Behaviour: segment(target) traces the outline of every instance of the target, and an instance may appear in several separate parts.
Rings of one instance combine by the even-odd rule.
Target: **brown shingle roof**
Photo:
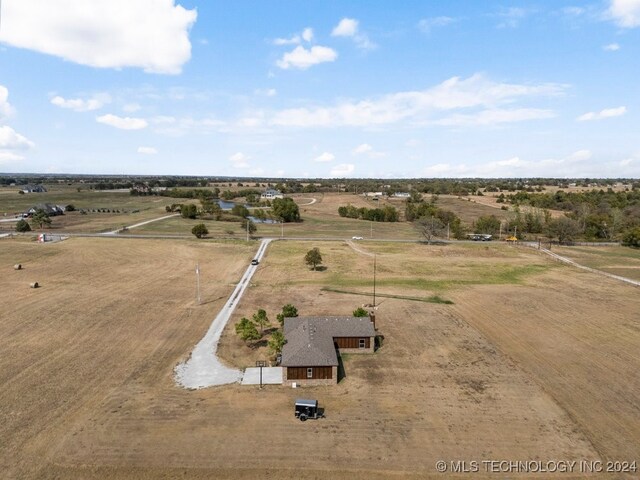
[[[282,349],[282,366],[338,366],[338,361],[333,339],[337,337],[375,337],[375,331],[372,323],[368,317],[297,317],[293,318],[285,318],[283,329],[287,342]]]

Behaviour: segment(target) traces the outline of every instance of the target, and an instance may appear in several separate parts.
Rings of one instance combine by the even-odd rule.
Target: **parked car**
[[[251,261],[251,265],[258,265],[259,263],[260,262],[256,259],[254,259]]]
[[[363,240],[363,237],[359,236],[354,236],[353,235],[352,240]]]

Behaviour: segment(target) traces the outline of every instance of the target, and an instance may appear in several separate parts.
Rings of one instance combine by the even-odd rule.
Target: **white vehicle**
[[[363,237],[359,236],[354,236],[353,235],[352,240],[363,240]]]

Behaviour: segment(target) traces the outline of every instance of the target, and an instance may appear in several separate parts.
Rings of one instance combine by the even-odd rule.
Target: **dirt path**
[[[636,286],[640,286],[640,282],[629,278],[620,276],[582,265],[566,257],[557,254],[547,249],[541,248],[540,251],[546,254],[559,261],[590,272],[599,274],[620,281],[631,284]]]
[[[142,226],[151,223],[155,222],[174,217],[180,215],[177,213],[173,213],[175,214],[168,215],[161,217],[156,218],[145,221],[129,226],[122,228],[124,229],[119,229],[108,232],[102,235],[115,235],[119,233],[123,230],[128,230]]]
[[[376,255],[372,253],[364,250],[363,250],[354,244],[354,242],[350,240],[347,240],[346,243],[355,251],[361,254],[372,257]]]

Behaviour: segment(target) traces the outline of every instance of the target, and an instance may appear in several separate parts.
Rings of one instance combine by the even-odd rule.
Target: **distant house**
[[[277,198],[284,198],[284,196],[279,190],[273,189],[267,189],[261,194],[260,199],[263,200],[271,200]]]
[[[283,384],[287,385],[292,383],[317,385],[322,384],[336,384],[338,380],[338,352],[349,353],[373,353],[375,344],[375,327],[371,317],[296,317],[294,318],[285,318],[283,329],[286,342],[282,350]]]
[[[26,185],[20,189],[24,193],[43,193],[47,192],[47,189],[42,185]]]
[[[36,213],[37,210],[43,210],[48,216],[52,216],[63,215],[65,210],[65,207],[59,205],[55,205],[48,203],[39,204],[32,207],[28,209],[25,213],[27,216],[31,216]]]
[[[143,194],[147,194],[151,192],[152,190],[150,186],[146,184],[141,182],[137,182],[131,187],[131,191],[132,193]]]
[[[393,197],[402,198],[408,198],[411,196],[410,193],[406,192],[397,192],[393,194]]]

